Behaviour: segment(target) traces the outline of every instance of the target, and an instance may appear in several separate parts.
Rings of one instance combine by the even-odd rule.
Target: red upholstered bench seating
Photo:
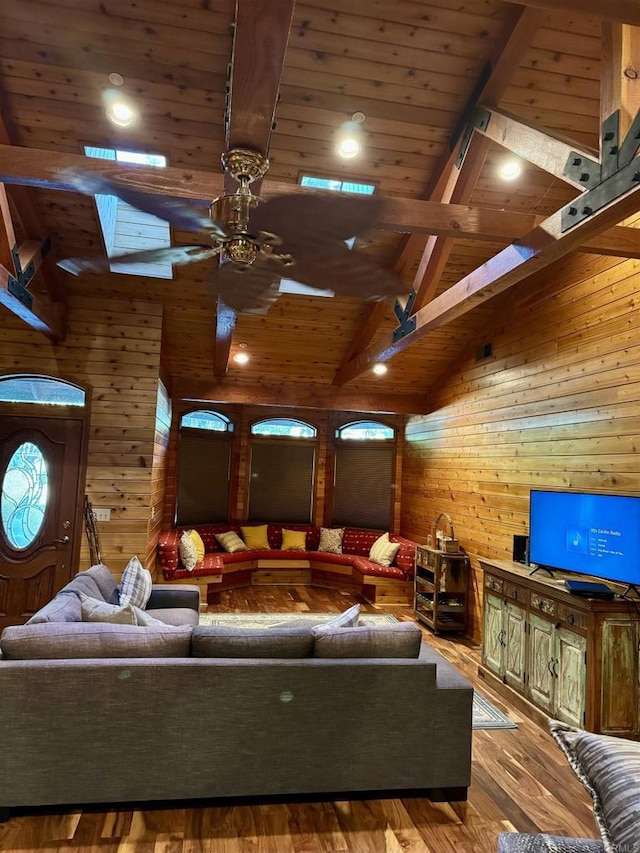
[[[400,547],[390,567],[384,567],[370,560],[369,551],[381,532],[351,528],[345,528],[341,555],[319,551],[320,528],[312,525],[294,524],[269,524],[267,530],[270,549],[242,551],[233,554],[224,552],[214,535],[232,530],[241,536],[240,525],[227,524],[193,525],[202,538],[205,548],[204,559],[197,563],[193,571],[187,571],[180,561],[179,548],[180,535],[187,527],[179,527],[162,534],[158,544],[158,562],[165,581],[196,583],[201,586],[203,600],[206,601],[206,589],[211,583],[217,590],[254,583],[309,583],[322,586],[334,586],[350,591],[361,591],[370,602],[384,598],[386,603],[409,603],[411,599],[416,543],[395,534],[390,534],[390,541],[399,543]],[[283,526],[291,530],[306,531],[306,550],[281,550]]]

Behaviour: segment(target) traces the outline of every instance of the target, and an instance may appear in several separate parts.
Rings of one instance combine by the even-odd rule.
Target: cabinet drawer
[[[531,610],[546,614],[546,615],[555,616],[557,604],[555,600],[546,597],[536,592],[531,592]]]
[[[503,590],[503,579],[495,577],[490,575],[485,575],[485,586],[489,589],[501,593]]]
[[[528,597],[528,591],[522,587],[509,581],[505,581],[504,586],[504,594],[505,598],[526,605]]]
[[[558,603],[557,608],[557,614],[559,619],[571,626],[583,629],[587,629],[587,614],[563,603]]]

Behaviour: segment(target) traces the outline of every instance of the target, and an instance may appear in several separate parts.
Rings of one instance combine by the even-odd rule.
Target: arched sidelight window
[[[381,422],[361,420],[346,424],[336,430],[336,436],[341,439],[348,440],[393,440],[395,437],[395,430]]]
[[[50,377],[35,375],[12,375],[0,377],[0,402],[15,403],[30,403],[50,405],[84,406],[86,402],[85,392],[81,387],[66,381]]]
[[[332,524],[336,526],[348,526],[381,530],[389,530],[391,521],[395,478],[395,466],[396,434],[393,428],[381,422],[368,420],[362,420],[344,424],[336,430]]]
[[[259,522],[310,523],[312,514],[317,435],[316,426],[300,420],[287,418],[271,418],[255,422],[251,428],[251,451],[248,520]]]
[[[192,525],[226,521],[228,517],[229,489],[232,449],[233,423],[225,414],[212,410],[194,410],[181,416],[178,449],[178,477],[176,523],[180,525]]]
[[[296,419],[280,418],[271,418],[255,422],[251,428],[251,434],[255,435],[276,436],[298,438],[312,438],[317,436],[317,429],[310,424]]]

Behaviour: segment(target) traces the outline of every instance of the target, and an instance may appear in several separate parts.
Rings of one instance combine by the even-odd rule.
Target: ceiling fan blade
[[[386,205],[384,198],[374,196],[350,195],[328,192],[319,192],[315,194],[293,194],[274,197],[259,205],[251,212],[249,224],[251,232],[262,231],[276,234],[282,241],[279,251],[295,254],[309,246],[315,246],[344,241],[375,225],[381,217]]]
[[[337,296],[355,297],[366,300],[379,300],[389,297],[398,297],[409,290],[394,273],[378,266],[362,253],[351,251],[343,244],[337,244],[326,251],[319,251],[312,255],[299,257],[293,265],[286,268],[286,276],[302,283],[320,290],[332,289]]]
[[[219,252],[219,248],[199,245],[192,246],[181,246],[161,248],[109,257],[68,258],[58,262],[59,267],[76,276],[90,272],[108,271],[113,264],[122,263],[155,263],[181,265],[204,260],[215,255]]]
[[[213,288],[226,304],[238,313],[266,314],[279,295],[278,288],[281,272],[275,270],[269,265],[258,261],[250,266],[239,266],[229,263],[223,265],[216,272],[216,276],[213,282]]]
[[[181,201],[151,194],[124,185],[113,179],[95,172],[85,171],[75,168],[68,168],[61,171],[63,178],[80,192],[89,195],[103,194],[116,196],[126,203],[138,209],[163,219],[178,228],[193,232],[203,231],[212,235],[217,239],[225,239],[229,235],[222,226],[194,208],[188,206]]]

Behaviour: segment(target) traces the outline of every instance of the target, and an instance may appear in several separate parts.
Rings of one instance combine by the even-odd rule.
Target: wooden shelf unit
[[[577,576],[555,571],[553,578],[537,573],[532,576],[530,567],[509,561],[479,558],[484,574],[482,660],[478,672],[512,700],[541,718],[552,717],[594,732],[640,739],[640,691],[639,682],[640,603],[618,597],[613,600],[591,599],[569,594],[564,585],[565,578]]]
[[[418,545],[416,552],[414,610],[418,619],[437,633],[444,632],[459,632],[466,633],[468,613],[468,580],[469,560],[464,552],[450,553],[435,549],[425,545]]]

